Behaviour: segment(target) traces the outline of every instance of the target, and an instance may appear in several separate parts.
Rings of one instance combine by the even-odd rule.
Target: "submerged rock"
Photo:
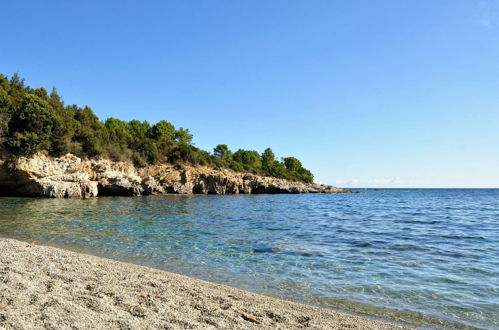
[[[185,166],[179,169],[170,164],[150,165],[143,168],[137,168],[130,163],[122,162],[115,162],[105,159],[82,159],[71,154],[57,158],[53,158],[40,153],[28,158],[22,157],[11,163],[0,163],[0,194],[5,195],[34,196],[59,198],[64,197],[87,198],[99,195],[130,196],[168,193],[181,194],[218,194],[301,193],[341,193],[349,191],[331,186],[320,184],[309,184],[247,173],[236,172],[229,169],[216,169],[205,167]]]

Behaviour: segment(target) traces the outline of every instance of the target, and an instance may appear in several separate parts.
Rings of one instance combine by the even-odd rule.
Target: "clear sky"
[[[57,87],[67,104],[89,105],[102,120],[111,116],[126,120],[137,119],[153,122],[163,119],[192,130],[196,146],[210,151],[218,143],[226,143],[233,150],[240,148],[262,151],[269,145],[278,156],[297,156],[315,175],[316,181],[350,187],[499,187],[499,0],[322,1],[257,0],[245,1],[91,1],[1,1],[2,27],[0,50],[0,72],[9,75],[18,71],[31,86]]]

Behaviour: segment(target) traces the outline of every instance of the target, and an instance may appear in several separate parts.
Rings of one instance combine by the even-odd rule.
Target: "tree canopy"
[[[179,163],[225,168],[309,183],[313,182],[313,175],[309,170],[305,169],[297,158],[287,157],[277,160],[272,150],[268,147],[261,155],[257,151],[240,149],[233,153],[226,144],[220,144],[215,147],[212,154],[193,146],[193,136],[188,128],[176,128],[172,123],[162,120],[152,125],[146,121],[133,120],[128,122],[112,117],[101,122],[89,106],[65,105],[55,88],[49,93],[42,87],[34,89],[25,85],[25,80],[15,73],[10,79],[0,73],[0,151],[16,156],[24,155],[28,156],[40,151],[45,151],[54,156],[60,156],[70,152],[81,157],[91,157],[100,156],[119,161],[133,161],[138,167],[161,162]]]

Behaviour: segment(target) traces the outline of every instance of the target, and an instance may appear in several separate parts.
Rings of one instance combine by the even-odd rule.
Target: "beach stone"
[[[35,245],[11,239],[0,238],[0,273],[10,278],[9,282],[0,281],[0,329],[242,329],[387,329],[408,329],[406,326],[327,309],[299,304],[159,270],[40,245]]]

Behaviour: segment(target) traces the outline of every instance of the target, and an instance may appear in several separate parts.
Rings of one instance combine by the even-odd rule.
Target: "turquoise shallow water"
[[[102,198],[85,200],[14,198],[0,198],[0,235],[43,243],[146,265],[241,288],[312,304],[393,318],[431,326],[499,328],[499,189],[427,189],[391,190],[363,190],[358,194],[320,195],[169,196]]]

